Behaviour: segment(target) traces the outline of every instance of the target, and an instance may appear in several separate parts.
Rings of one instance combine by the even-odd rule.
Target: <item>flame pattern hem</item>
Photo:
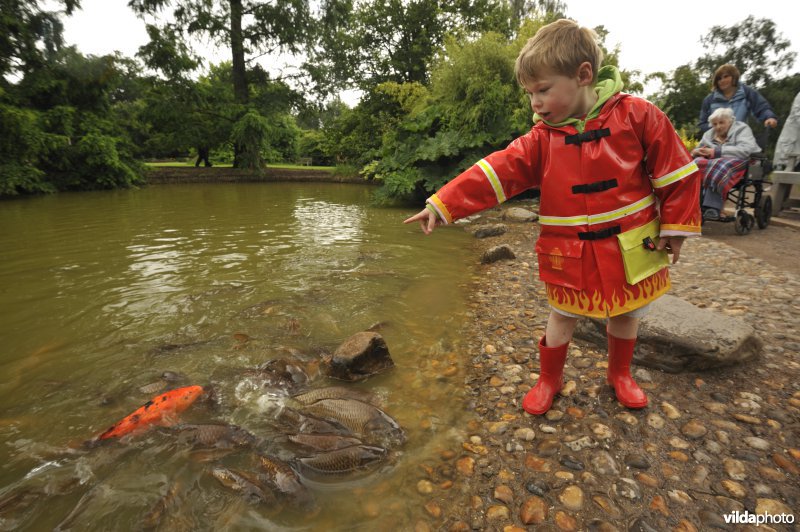
[[[582,290],[546,283],[546,290],[549,304],[557,309],[581,316],[601,318],[612,317],[624,314],[642,307],[668,292],[671,285],[668,268],[665,268],[636,284],[623,286],[621,295],[615,289],[610,298],[605,298],[603,292],[596,289]]]

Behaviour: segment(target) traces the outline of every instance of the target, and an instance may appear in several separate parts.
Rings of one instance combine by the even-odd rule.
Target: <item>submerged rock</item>
[[[349,338],[337,348],[333,355],[328,356],[323,359],[327,374],[331,377],[347,381],[359,381],[394,367],[394,364],[385,341],[380,334],[373,332],[359,332]]]

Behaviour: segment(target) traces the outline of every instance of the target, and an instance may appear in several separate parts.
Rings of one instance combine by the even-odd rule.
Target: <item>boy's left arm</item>
[[[697,166],[683,144],[668,117],[656,107],[651,104],[645,120],[643,142],[646,153],[646,167],[655,195],[659,198],[660,210],[660,237],[659,248],[673,252],[673,263],[677,262],[683,238],[700,236],[702,219],[700,208],[700,186],[701,176]]]

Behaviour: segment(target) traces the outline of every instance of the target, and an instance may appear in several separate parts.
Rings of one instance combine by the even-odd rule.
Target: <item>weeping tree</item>
[[[190,43],[193,38],[206,38],[231,51],[231,80],[235,102],[241,106],[239,120],[253,107],[248,107],[251,97],[247,63],[257,57],[275,55],[280,52],[296,54],[301,51],[308,38],[312,25],[312,19],[308,0],[274,0],[270,2],[259,2],[247,0],[227,0],[216,2],[205,0],[130,0],[128,5],[141,16],[149,15],[156,16],[163,10],[172,9],[172,20],[149,26],[148,31],[151,37],[150,50],[143,50],[153,64],[170,76],[180,75],[170,63],[170,57],[178,57],[184,69],[190,69],[199,64],[199,58],[192,51]],[[248,147],[234,142],[234,167],[260,160],[253,154],[242,154]]]

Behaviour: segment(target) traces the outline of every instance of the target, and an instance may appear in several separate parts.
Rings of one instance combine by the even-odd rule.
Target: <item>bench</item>
[[[302,158],[298,158],[297,163],[298,165],[305,166],[311,166],[312,162],[312,158],[310,157],[300,157]]]
[[[779,212],[784,208],[786,208],[800,205],[800,200],[794,199],[790,199],[791,190],[793,185],[800,185],[800,172],[775,171],[770,175],[770,179],[773,185],[773,196],[774,212]]]

